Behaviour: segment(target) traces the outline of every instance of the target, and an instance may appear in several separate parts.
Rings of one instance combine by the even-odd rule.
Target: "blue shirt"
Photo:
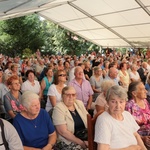
[[[52,134],[55,130],[50,117],[48,113],[43,109],[41,109],[38,116],[35,119],[31,120],[26,118],[20,114],[16,115],[16,117],[14,119],[13,124],[17,131],[19,135],[24,146],[32,147],[37,148],[42,148],[47,145],[49,137],[49,134]]]

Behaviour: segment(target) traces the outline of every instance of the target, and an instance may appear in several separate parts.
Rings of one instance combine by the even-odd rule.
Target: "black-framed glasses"
[[[61,74],[57,76],[66,77],[66,74]]]

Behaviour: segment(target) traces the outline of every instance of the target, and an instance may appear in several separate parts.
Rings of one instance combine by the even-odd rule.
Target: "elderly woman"
[[[97,97],[101,92],[101,85],[103,80],[102,73],[102,69],[99,67],[94,67],[93,72],[94,70],[94,74],[90,77],[90,83],[94,93],[93,97],[93,101],[95,101]]]
[[[120,64],[119,77],[122,84],[122,88],[123,86],[127,91],[128,89],[128,87],[130,83],[130,79],[129,75],[127,71],[127,64],[124,62],[123,62]]]
[[[65,86],[66,78],[66,74],[65,70],[59,70],[55,72],[54,75],[54,81],[53,83],[48,90],[47,96],[46,111],[48,111],[49,112],[56,104],[57,103],[61,101],[61,96],[62,90],[66,85]]]
[[[150,104],[150,75],[148,75],[147,79],[147,83],[145,84],[145,88],[147,91],[147,100]]]
[[[108,89],[114,85],[115,85],[115,82],[111,80],[104,80],[101,85],[101,89],[102,93],[98,96],[95,102],[95,107],[94,114],[96,114],[98,112],[102,112],[106,110],[107,112],[108,108],[108,107],[106,99],[106,94]]]
[[[131,72],[130,70],[129,74],[131,82],[136,81],[141,81],[139,74],[137,71],[137,65],[136,64],[132,64],[131,68]]]
[[[56,141],[56,133],[53,125],[48,113],[43,109],[40,109],[40,104],[39,97],[36,93],[29,91],[27,91],[23,93],[22,97],[21,102],[24,107],[24,111],[23,111],[14,118],[14,120],[13,124],[17,131],[20,137],[24,147],[24,150],[41,150],[39,149],[46,150],[51,150],[54,145]]]
[[[4,118],[5,120],[5,114],[6,112],[4,106],[4,95],[9,92],[9,86],[7,84],[7,79],[10,77],[4,73],[2,77],[2,83],[0,83],[0,118]]]
[[[24,82],[23,83],[21,87],[21,91],[23,92],[27,91],[31,91],[37,94],[40,94],[41,90],[41,88],[39,83],[36,79],[35,81],[35,74],[33,70],[27,70],[26,73],[27,80]]]
[[[103,74],[104,79],[107,75],[108,77],[109,67],[109,63],[110,65],[109,61],[104,61],[103,68],[104,66],[103,73]]]
[[[136,131],[140,128],[139,127],[130,113],[126,111],[124,111],[126,102],[127,100],[127,95],[125,90],[121,86],[115,85],[110,88],[107,92],[106,96],[106,100],[108,105],[109,106],[107,111],[103,112],[100,116],[98,116],[95,127],[95,137],[94,141],[97,142],[98,146],[97,150],[143,150],[147,150],[146,149],[140,136]]]
[[[21,98],[21,94],[19,90],[20,90],[20,85],[18,76],[14,75],[10,77],[9,77],[7,81],[7,84],[10,90],[9,92],[4,95],[4,106],[8,116],[7,120],[11,122],[12,124],[13,119],[16,115],[16,114],[21,112],[22,109],[23,111],[23,107],[20,102]]]
[[[80,139],[76,134],[77,132],[86,128],[87,128],[87,117],[86,117],[88,113],[85,108],[82,101],[78,100],[76,100],[76,92],[74,88],[70,86],[67,86],[63,88],[62,93],[62,101],[55,106],[53,112],[52,119],[53,117],[53,122],[56,128],[56,130],[58,133],[58,140],[56,146],[58,149],[63,150],[67,150],[65,149],[72,150],[81,150],[86,149],[87,145],[87,141],[83,141],[83,139]]]
[[[145,88],[143,83],[139,81],[134,82],[130,83],[128,91],[128,96],[129,100],[126,105],[126,110],[130,112],[133,116],[140,127],[140,129],[138,131],[142,138],[146,146],[148,146],[150,149],[150,105],[146,99],[146,96],[147,92]]]

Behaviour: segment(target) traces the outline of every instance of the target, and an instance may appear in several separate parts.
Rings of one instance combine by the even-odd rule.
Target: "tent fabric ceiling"
[[[139,47],[143,47],[150,48],[150,0],[14,0],[16,1],[8,0],[0,0],[0,20],[4,20],[12,18],[26,15],[36,13],[41,16],[58,24],[63,27],[80,36],[94,43],[103,47],[131,47],[135,48]]]

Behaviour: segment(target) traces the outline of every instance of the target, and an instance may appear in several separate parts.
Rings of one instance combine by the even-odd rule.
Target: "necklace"
[[[76,116],[76,110],[73,111],[69,110],[72,115]]]
[[[29,121],[33,124],[34,128],[38,128],[37,127],[36,123],[37,125],[37,119],[34,119]]]
[[[27,115],[31,123],[34,127],[35,128],[37,128],[37,117],[33,119],[30,117],[29,117],[28,113]]]

